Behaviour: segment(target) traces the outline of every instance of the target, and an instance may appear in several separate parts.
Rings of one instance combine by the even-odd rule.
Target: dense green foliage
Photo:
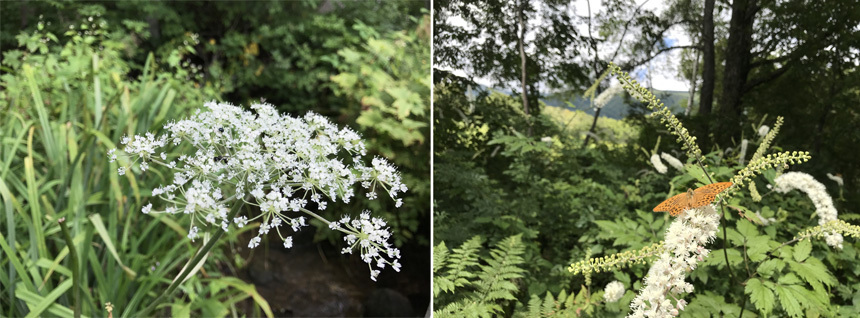
[[[858,1],[803,3],[750,0],[722,1],[669,1],[656,7],[646,1],[614,0],[588,3],[573,10],[561,10],[570,4],[549,0],[523,0],[503,4],[481,0],[436,1],[437,66],[434,91],[435,239],[455,247],[477,234],[487,240],[478,250],[490,249],[510,235],[522,234],[526,275],[516,279],[516,300],[498,299],[504,315],[557,315],[624,316],[647,271],[673,218],[650,210],[671,196],[705,184],[730,180],[744,185],[731,188],[720,211],[723,223],[706,261],[687,274],[695,288],[681,316],[850,316],[857,311],[860,282],[856,268],[858,242],[847,235],[857,231],[858,163],[851,155],[858,142],[857,120],[860,97],[857,83]],[[615,97],[610,113],[618,120],[617,101],[624,100],[629,110],[621,121],[593,117],[598,108],[582,111],[594,96],[616,84],[617,76],[604,77],[610,62],[650,83],[655,68],[676,70],[695,87],[691,93],[674,93],[668,105],[683,105],[685,109],[665,110],[648,90],[626,87],[627,95]],[[797,191],[782,194],[771,189],[775,178],[789,170],[810,173],[833,199],[839,219],[823,227],[846,234],[843,249],[834,248],[819,239],[798,241],[793,238],[817,225],[810,216],[816,208],[809,196]],[[618,303],[604,303],[600,291],[613,279],[623,283],[628,292]],[[600,263],[628,259],[591,273],[571,275],[564,268],[579,261]],[[442,291],[435,308],[469,304],[469,296]],[[660,155],[677,157],[685,166],[658,173],[652,160],[662,160]],[[525,90],[531,96],[544,97],[554,108],[523,103],[517,94]],[[784,121],[779,133],[764,138],[761,126]],[[475,93],[474,81],[493,84],[513,97],[489,89]],[[528,34],[549,28],[575,31],[562,35]],[[798,166],[782,166],[795,160],[808,154],[812,159]],[[660,55],[683,51],[682,62]],[[680,30],[691,40],[688,44],[671,34]],[[575,113],[554,107],[580,105]],[[525,52],[516,52],[525,38]],[[565,69],[554,69],[561,63],[571,64]],[[751,159],[758,146],[763,153]],[[564,51],[548,50],[559,45]]]
[[[2,2],[0,40],[3,50],[0,80],[0,214],[0,291],[0,316],[70,316],[79,309],[86,316],[135,316],[161,293],[201,244],[186,239],[188,220],[139,213],[156,185],[169,183],[170,177],[156,172],[140,178],[131,173],[119,176],[116,169],[126,161],[109,163],[106,154],[125,135],[159,131],[165,122],[185,117],[209,100],[225,100],[238,105],[262,99],[296,115],[312,110],[332,117],[342,125],[351,125],[364,135],[371,155],[386,156],[400,167],[408,190],[401,209],[382,199],[330,212],[330,219],[368,209],[390,221],[398,247],[408,246],[403,253],[429,252],[429,19],[422,17],[423,2],[407,1],[389,5],[367,2],[334,3],[266,1],[242,6],[227,2],[108,2],[91,4],[71,1]],[[160,313],[177,316],[274,315],[269,305],[253,285],[222,273],[236,273],[249,262],[232,243],[243,231],[230,231],[207,256],[205,265],[179,288],[184,292],[168,301]],[[430,283],[424,274],[414,284],[426,294]],[[68,227],[69,239],[65,239],[59,221]],[[417,313],[426,303],[413,303]]]
[[[526,262],[516,266],[528,273],[512,280],[518,288],[507,293],[517,298],[498,298],[476,313],[503,313],[508,316],[551,312],[562,317],[576,312],[598,317],[626,315],[634,294],[630,292],[617,303],[603,303],[601,290],[609,281],[618,280],[635,293],[650,263],[635,264],[599,273],[571,275],[564,268],[571,262],[639,249],[661,241],[672,217],[649,211],[662,200],[689,187],[695,188],[694,182],[709,183],[691,158],[682,172],[670,167],[666,175],[655,172],[648,161],[651,153],[670,152],[681,159],[686,157],[667,135],[646,149],[635,144],[636,138],[617,139],[636,121],[605,124],[604,129],[618,129],[610,133],[601,133],[597,143],[582,149],[583,125],[569,126],[571,115],[563,112],[543,112],[533,138],[525,136],[516,98],[496,93],[471,96],[464,94],[469,83],[451,76],[436,84],[436,155],[435,241],[472,248],[471,254],[480,254],[481,246],[464,244],[471,235],[487,236],[490,248],[510,235],[522,233]],[[847,314],[857,310],[853,299],[857,296],[860,279],[852,264],[857,261],[857,241],[847,237],[842,251],[816,240],[792,241],[798,233],[817,224],[808,220],[815,208],[804,194],[793,193],[784,195],[765,189],[784,167],[772,167],[733,194],[725,208],[727,242],[720,233],[707,260],[689,274],[696,289],[684,314],[696,317],[721,312],[736,316],[742,307],[753,317],[752,311],[793,316]],[[745,167],[760,143],[766,151],[771,141],[761,136],[750,142],[746,155],[739,150],[713,152],[703,156],[709,176],[716,181],[727,181]],[[436,308],[474,309],[474,298],[454,288],[437,288]],[[481,275],[485,261],[474,260],[473,269],[457,274],[464,277]],[[844,200],[836,202],[840,219],[856,220],[858,216],[845,209]],[[755,186],[763,198],[756,202],[748,187]],[[770,219],[767,225],[751,223],[737,213],[753,220]],[[434,268],[440,286],[440,276],[453,269]],[[823,181],[831,191],[839,189],[838,185]]]

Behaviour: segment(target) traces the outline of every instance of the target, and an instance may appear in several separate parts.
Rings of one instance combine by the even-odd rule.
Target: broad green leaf
[[[793,254],[794,259],[798,262],[803,262],[810,255],[812,247],[811,241],[807,239],[800,242],[795,246],[794,255]]]
[[[770,313],[774,306],[775,297],[772,291],[768,288],[762,285],[761,280],[754,278],[748,281],[744,291],[750,295],[750,299],[757,309],[766,315]]]
[[[749,239],[753,237],[758,236],[759,234],[758,230],[755,225],[744,219],[742,219],[737,222],[737,228],[740,234]]]
[[[775,272],[776,273],[780,271],[785,267],[785,263],[781,260],[777,259],[770,259],[763,262],[757,267],[756,271],[760,274],[765,278],[773,276]]]
[[[779,298],[779,302],[781,306],[786,312],[789,316],[794,317],[802,317],[803,313],[800,304],[797,299],[797,295],[787,288],[779,285],[775,285],[775,291]]]
[[[757,262],[764,260],[766,257],[766,253],[770,250],[769,243],[771,241],[769,237],[762,235],[761,236],[747,237],[747,254],[750,260]]]
[[[782,276],[778,278],[777,282],[781,285],[791,285],[800,284],[801,280],[798,278],[796,274],[792,273],[788,273],[788,274]]]

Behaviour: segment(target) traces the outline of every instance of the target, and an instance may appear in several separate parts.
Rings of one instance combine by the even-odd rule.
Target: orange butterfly
[[[722,192],[732,185],[732,182],[721,182],[703,186],[695,190],[690,189],[685,193],[678,194],[664,201],[653,209],[654,212],[669,212],[671,216],[676,216],[686,209],[698,208],[709,204],[715,199],[716,195]]]

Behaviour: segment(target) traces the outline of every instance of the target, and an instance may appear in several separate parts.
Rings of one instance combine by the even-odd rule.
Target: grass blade
[[[131,279],[137,276],[136,272],[125,266],[116,251],[113,241],[109,235],[107,230],[99,214],[94,214],[89,217],[94,227],[95,227],[96,231],[105,243],[105,245],[108,250],[118,263],[129,276]]]

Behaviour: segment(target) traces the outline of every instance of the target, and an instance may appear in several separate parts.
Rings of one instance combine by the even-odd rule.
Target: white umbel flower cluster
[[[367,198],[374,199],[383,193],[395,200],[397,208],[403,203],[397,196],[408,190],[395,167],[383,158],[373,158],[369,166],[365,164],[366,150],[360,136],[348,127],[340,129],[326,118],[312,112],[300,117],[280,115],[273,106],[266,104],[253,104],[250,111],[225,103],[208,102],[190,118],[165,124],[166,134],[160,136],[150,133],[123,138],[124,152],[133,166],[137,162],[142,173],[157,164],[172,170],[173,183],[152,189],[152,195],[161,198],[167,205],[160,211],[153,209],[151,203],[142,209],[144,213],[188,214],[192,219],[188,237],[193,240],[202,232],[218,227],[227,232],[232,224],[239,228],[259,224],[256,235],[248,243],[248,248],[255,248],[261,243],[263,234],[277,233],[286,248],[293,246],[292,236],[282,234],[290,230],[294,232],[307,225],[306,216],[311,216],[346,234],[348,246],[343,253],[351,253],[358,240],[363,259],[375,261],[381,269],[386,263],[399,270],[399,251],[386,242],[391,234],[383,220],[369,217],[369,212],[362,213],[361,223],[348,226],[343,222],[329,222],[311,210],[321,210],[338,201],[349,203],[356,195],[356,189],[362,188]],[[230,207],[243,202],[260,207],[260,214],[229,217]],[[175,155],[157,151],[169,144],[176,146],[183,144],[190,145],[190,151]],[[116,148],[107,152],[111,162],[117,160]],[[379,272],[371,269],[371,277],[375,279]],[[123,167],[117,171],[122,174],[131,169]],[[363,223],[366,217],[370,225]]]
[[[665,245],[666,250],[652,266],[644,280],[645,286],[631,303],[632,312],[628,317],[640,318],[645,317],[677,317],[688,303],[679,294],[693,292],[693,285],[685,281],[686,274],[697,267],[697,263],[703,261],[710,251],[705,246],[714,240],[719,223],[719,215],[712,204],[699,208],[686,210],[670,225],[665,237]]]
[[[661,174],[665,174],[668,170],[667,166],[664,165],[660,158],[660,154],[654,153],[650,158],[650,160],[656,171]]]
[[[604,298],[605,302],[609,303],[616,302],[624,295],[625,291],[624,285],[620,282],[616,280],[611,282],[606,285],[604,292]]]
[[[788,172],[774,179],[775,184],[774,191],[781,193],[786,193],[795,189],[805,192],[813,202],[816,208],[816,212],[819,217],[819,226],[826,223],[837,219],[838,213],[834,206],[832,199],[827,193],[826,188],[823,184],[814,179],[811,175],[801,172]],[[842,249],[843,238],[841,234],[837,233],[824,233],[826,243],[830,246]]]
[[[380,271],[372,269],[374,264],[380,269],[384,268],[386,265],[390,265],[395,271],[400,272],[401,265],[398,260],[400,257],[400,250],[388,244],[388,239],[391,234],[386,227],[385,221],[379,218],[371,217],[369,211],[363,211],[358,219],[351,219],[347,216],[342,217],[339,221],[329,223],[330,228],[336,230],[344,230],[350,233],[343,238],[349,246],[342,250],[342,253],[352,253],[353,249],[357,247],[361,250],[361,258],[368,264],[371,274],[371,279],[375,281]],[[392,260],[388,260],[383,256],[386,256]]]

